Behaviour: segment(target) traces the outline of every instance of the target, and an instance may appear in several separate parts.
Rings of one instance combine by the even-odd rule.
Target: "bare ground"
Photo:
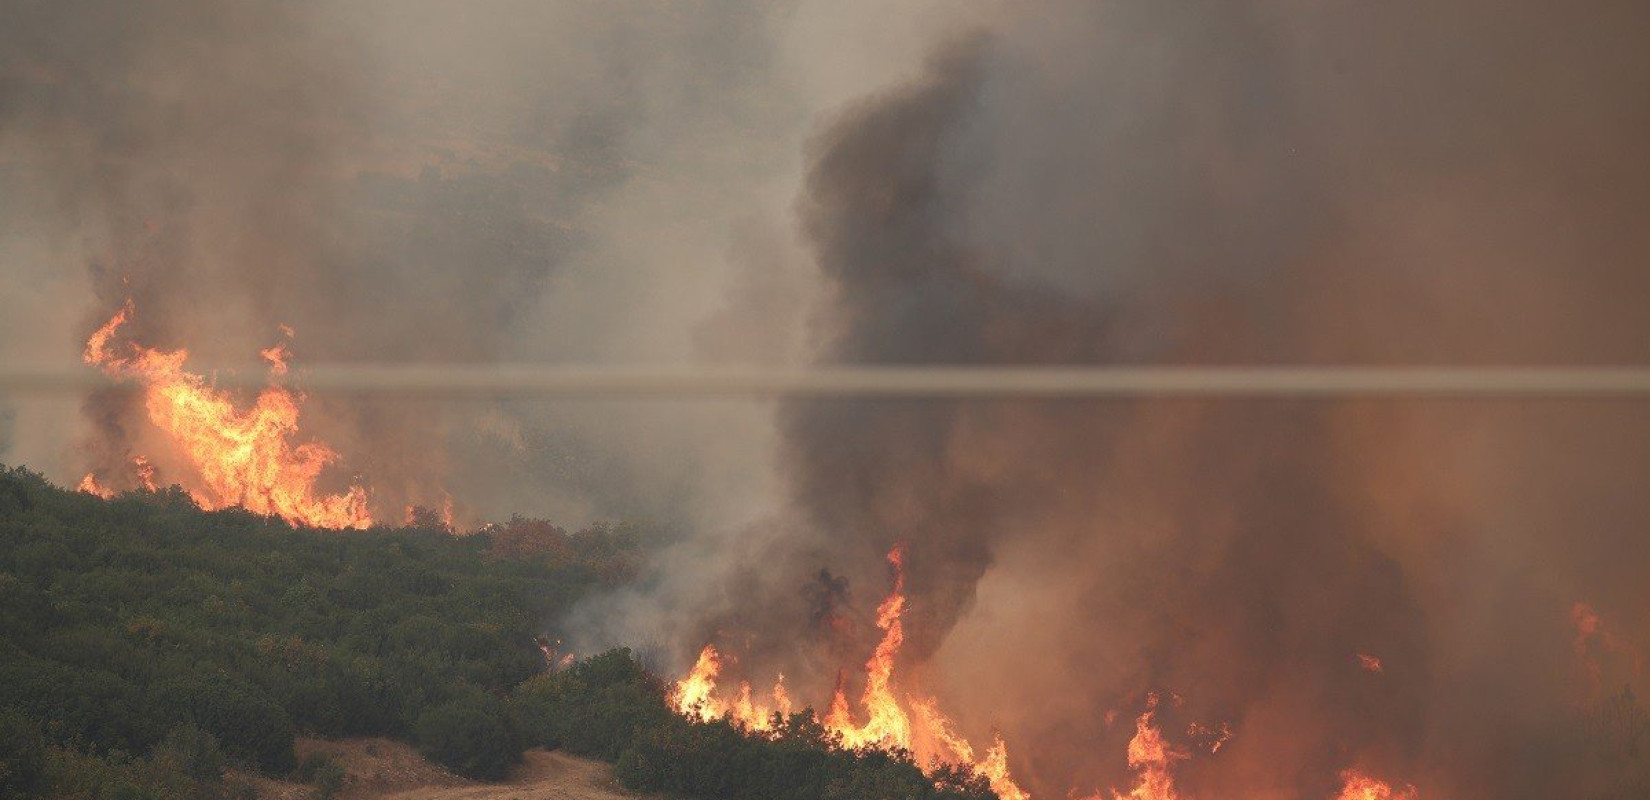
[[[297,748],[300,758],[316,752],[326,753],[348,773],[345,790],[337,800],[637,800],[638,796],[618,789],[608,765],[541,749],[526,752],[525,760],[505,783],[489,784],[463,779],[423,759],[412,747],[383,738],[338,741],[300,740]],[[267,800],[309,800],[312,787],[288,782],[254,779],[260,799]]]

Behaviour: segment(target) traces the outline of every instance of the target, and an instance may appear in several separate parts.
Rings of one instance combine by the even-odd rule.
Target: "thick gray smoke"
[[[803,528],[863,586],[880,586],[876,557],[895,542],[907,543],[915,629],[910,657],[939,679],[978,732],[995,723],[1021,748],[1038,794],[1126,783],[1127,721],[1150,691],[1179,695],[1170,724],[1230,722],[1234,739],[1182,767],[1191,796],[1332,797],[1347,766],[1420,785],[1423,798],[1622,797],[1649,787],[1644,761],[1621,761],[1597,705],[1628,683],[1645,690],[1632,650],[1645,642],[1650,503],[1634,485],[1650,462],[1650,422],[1642,405],[1602,403],[978,403],[810,403],[785,409],[783,453]],[[864,363],[1644,363],[1650,356],[1644,212],[1650,202],[1650,174],[1635,156],[1650,125],[1643,99],[1650,64],[1631,34],[1650,14],[1622,4],[1585,16],[1535,3],[1319,5],[1209,2],[1042,5],[1011,16],[984,38],[942,48],[921,80],[853,106],[819,140],[801,208],[805,230],[831,294],[824,359]],[[1611,645],[1578,631],[1583,603],[1614,630]],[[1379,656],[1384,672],[1361,669],[1359,653]]]
[[[130,296],[137,306],[130,334],[154,347],[189,347],[200,363],[247,363],[291,326],[295,361],[577,362],[793,359],[805,280],[783,211],[807,118],[776,52],[794,4],[565,3],[301,0],[297,3],[81,0],[8,3],[0,37],[0,162],[8,188],[0,224],[6,311],[0,354],[26,362],[70,361],[86,335]],[[439,507],[449,492],[469,520],[521,513],[551,515],[567,523],[623,514],[683,524],[743,514],[731,499],[764,493],[765,418],[744,405],[590,407],[373,401],[312,397],[303,428],[345,454],[336,480],[357,476],[372,488],[375,513],[395,519],[410,502]],[[120,486],[136,453],[156,459],[162,481],[188,475],[126,398],[106,396],[89,401],[85,426],[53,398],[17,398],[0,437],[0,458],[23,461],[69,483],[90,468]]]
[[[1650,136],[1650,7],[1621,1],[1578,7],[1529,0],[1353,3],[1247,0],[998,3],[321,0],[280,4],[194,0],[14,1],[0,33],[0,358],[63,360],[128,295],[147,341],[240,361],[292,325],[296,359],[831,363],[1606,364],[1650,362],[1650,161],[1638,155]],[[569,619],[583,647],[627,643],[678,661],[715,639],[757,680],[781,669],[808,700],[867,655],[889,546],[907,544],[910,635],[901,679],[940,698],[975,742],[1000,727],[1019,773],[1042,799],[1129,783],[1123,753],[1147,692],[1164,694],[1165,733],[1190,748],[1189,724],[1231,725],[1233,739],[1176,766],[1189,797],[1332,798],[1347,766],[1451,800],[1642,797],[1649,744],[1600,711],[1628,685],[1642,697],[1650,602],[1650,413],[1632,402],[908,401],[613,406],[373,403],[314,397],[311,430],[336,444],[386,514],[449,492],[475,516],[658,517],[684,530],[642,581]],[[99,397],[90,427],[45,399],[16,399],[0,416],[0,453],[65,479],[150,446],[136,411]]]

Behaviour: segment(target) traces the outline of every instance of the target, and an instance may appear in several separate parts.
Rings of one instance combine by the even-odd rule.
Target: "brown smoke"
[[[1642,99],[1650,64],[1630,34],[1650,18],[1620,3],[1591,16],[1531,3],[1356,6],[1213,3],[1042,4],[935,55],[924,77],[850,107],[818,140],[800,212],[827,289],[823,361],[859,363],[1644,363],[1650,355],[1642,213],[1650,208],[1650,172],[1635,155],[1650,126]],[[842,566],[857,587],[878,586],[876,560],[894,541],[907,543],[914,665],[935,677],[975,731],[1001,724],[1040,797],[1124,783],[1125,726],[1107,725],[1107,711],[1133,714],[1148,691],[1180,694],[1175,720],[1231,723],[1234,739],[1182,768],[1192,797],[1333,797],[1339,771],[1353,765],[1418,785],[1424,798],[1619,797],[1646,787],[1644,761],[1609,761],[1591,723],[1604,697],[1582,679],[1570,609],[1578,598],[1607,605],[1624,649],[1643,652],[1650,503],[1636,486],[1650,463],[1650,423],[1632,402],[1141,402],[805,402],[783,409],[783,455],[805,536],[795,548]],[[754,622],[768,641],[799,621],[734,613],[711,626],[719,632]],[[1646,690],[1629,657],[1606,688]],[[744,606],[795,615],[782,596]],[[1383,660],[1378,678],[1358,665],[1361,652]]]
[[[1605,364],[1650,362],[1650,228],[1650,90],[1644,3],[1231,0],[1006,3],[762,2],[20,0],[0,25],[0,178],[19,191],[0,192],[0,354],[72,359],[84,334],[132,295],[144,340],[240,361],[292,324],[296,360],[758,361],[844,363]],[[1229,722],[1232,741],[1178,765],[1192,797],[1324,798],[1349,764],[1451,799],[1634,796],[1645,780],[1594,712],[1626,683],[1643,697],[1650,559],[1650,415],[1630,402],[808,401],[767,408],[394,404],[315,397],[312,431],[336,444],[390,512],[444,488],[485,515],[658,516],[688,529],[641,583],[580,611],[578,649],[618,642],[681,657],[714,637],[758,678],[782,667],[800,697],[860,658],[891,542],[907,543],[910,664],[976,742],[1000,725],[1020,773],[1044,798],[1124,783],[1127,721],[1155,690],[1168,733]],[[133,411],[109,396],[91,401],[93,466],[152,450]],[[0,410],[0,456],[64,447],[54,438]],[[935,37],[966,13],[978,35]],[[1577,603],[1608,633],[1578,634]],[[939,39],[925,70],[901,74]]]

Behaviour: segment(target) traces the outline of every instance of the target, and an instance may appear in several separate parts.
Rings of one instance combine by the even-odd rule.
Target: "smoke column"
[[[185,0],[10,2],[0,39],[0,166],[8,187],[0,213],[1,356],[22,361],[73,361],[85,336],[130,297],[136,306],[131,335],[153,347],[188,347],[199,363],[249,363],[291,326],[293,361],[522,362],[788,362],[800,354],[799,313],[811,282],[786,216],[816,95],[847,96],[869,81],[795,67],[789,41],[813,43],[818,14],[787,3],[562,2],[391,0],[268,3]],[[376,517],[395,520],[410,502],[439,507],[449,493],[469,520],[538,513],[571,525],[601,517],[640,516],[687,528],[740,517],[772,491],[766,412],[744,404],[622,405],[396,402],[314,395],[301,428],[345,454],[335,480],[357,476],[372,488]],[[137,452],[156,459],[160,481],[186,479],[187,467],[149,434],[140,410],[115,395],[92,398],[78,418],[54,398],[10,397],[0,429],[0,454],[71,484],[89,468],[119,473]]]
[[[672,2],[17,0],[0,29],[0,177],[0,357],[73,360],[85,335],[130,295],[149,344],[192,347],[204,360],[243,360],[292,325],[294,360],[1020,364],[1643,364],[1650,360],[1646,215],[1650,208],[1650,63],[1640,42],[1650,11],[1626,1],[1574,7],[1528,0],[1327,4],[1288,0],[1089,3]],[[537,513],[567,524],[614,516],[662,519],[681,534],[640,582],[566,619],[581,648],[635,644],[669,667],[715,638],[756,676],[779,669],[813,698],[867,650],[855,637],[884,587],[886,549],[906,543],[908,664],[974,740],[999,726],[1037,797],[1124,785],[1129,721],[1155,691],[1171,739],[1193,722],[1232,725],[1232,741],[1177,765],[1190,797],[1329,798],[1348,765],[1417,785],[1423,798],[1628,797],[1644,786],[1595,712],[1626,685],[1644,695],[1650,415],[1632,402],[809,402],[607,406],[413,403],[316,396],[306,430],[335,444],[386,516],[450,493],[473,518]],[[69,481],[89,467],[156,452],[136,411],[113,396],[91,398],[79,417],[44,398],[13,398],[0,409],[0,454]]]
[[[1150,692],[1180,695],[1174,723],[1229,721],[1236,736],[1219,751],[1183,766],[1190,796],[1333,797],[1348,766],[1415,782],[1424,798],[1621,797],[1645,787],[1642,768],[1609,761],[1622,742],[1601,731],[1598,708],[1625,687],[1642,695],[1650,506],[1636,486],[1650,463],[1650,421],[1635,403],[1515,402],[831,402],[788,403],[778,418],[790,516],[718,555],[735,563],[698,633],[743,647],[752,671],[848,663],[813,646],[819,563],[849,577],[860,615],[881,587],[880,555],[898,541],[908,545],[912,668],[928,677],[976,736],[1001,725],[1039,796],[1125,784],[1126,724]],[[1333,7],[1272,3],[1055,3],[1003,14],[977,34],[942,41],[922,74],[844,107],[812,142],[799,224],[826,286],[814,323],[822,363],[1642,364],[1650,353],[1641,215],[1650,199],[1650,175],[1635,154],[1650,122],[1642,98],[1650,65],[1629,33],[1650,19],[1625,4],[1582,15],[1533,3]],[[1576,631],[1577,608],[1607,608],[1616,637],[1608,647]]]

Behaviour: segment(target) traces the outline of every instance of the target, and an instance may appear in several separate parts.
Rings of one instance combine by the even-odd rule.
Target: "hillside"
[[[623,649],[551,666],[540,648],[553,624],[582,596],[628,581],[658,534],[631,526],[597,526],[570,534],[546,522],[520,519],[457,537],[425,513],[415,525],[344,532],[301,528],[239,510],[203,512],[179,489],[132,492],[107,500],[58,488],[26,470],[0,468],[0,800],[248,800],[252,798],[613,798],[613,779],[628,790],[707,800],[995,800],[984,776],[941,765],[925,773],[908,753],[848,747],[808,709],[773,721],[769,731],[756,735],[727,718],[707,721],[678,715],[667,701],[670,686]]]
[[[113,783],[159,784],[153,764],[135,767],[135,757],[204,747],[273,776],[298,767],[296,736],[417,738],[419,723],[436,727],[457,708],[490,715],[492,739],[513,739],[501,697],[546,667],[538,644],[549,632],[545,626],[586,593],[629,576],[643,537],[636,529],[596,527],[570,535],[545,523],[520,519],[467,536],[454,536],[422,514],[423,525],[345,533],[304,529],[242,511],[201,512],[181,491],[133,492],[108,501],[57,488],[25,470],[0,468],[0,730],[55,750],[60,767],[84,774],[106,768]],[[501,775],[513,755],[506,746],[503,761],[465,764],[474,775]]]

